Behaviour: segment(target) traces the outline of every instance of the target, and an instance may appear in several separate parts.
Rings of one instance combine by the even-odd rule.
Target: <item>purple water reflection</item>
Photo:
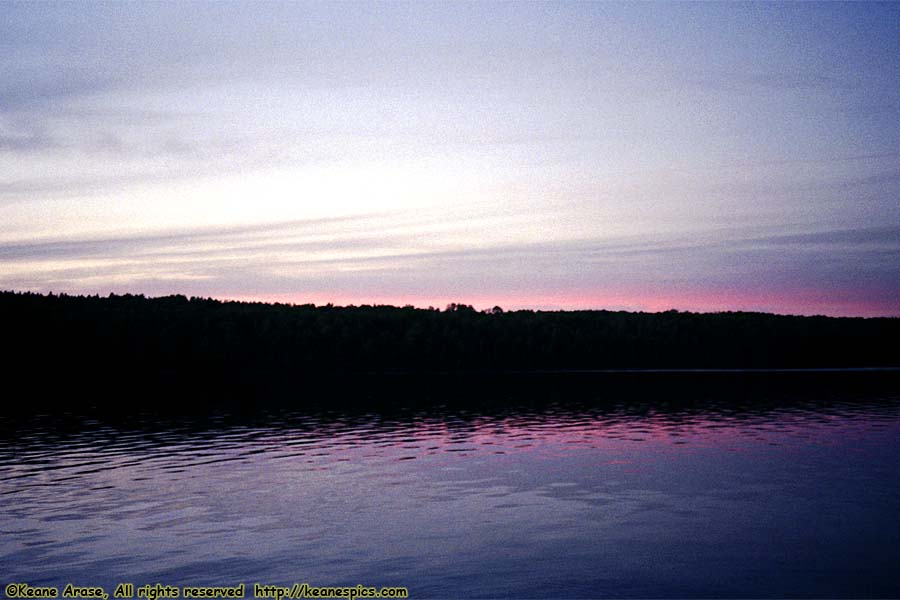
[[[900,403],[894,395],[873,397],[736,405],[727,399],[673,406],[552,402],[500,411],[413,409],[390,414],[356,411],[306,412],[280,409],[240,415],[215,413],[187,418],[150,415],[117,419],[78,415],[7,420],[0,455],[0,569],[6,581],[25,581],[34,585],[142,583],[207,584],[311,582],[316,585],[403,585],[417,597],[593,597],[900,596],[895,568],[900,560],[900,522],[896,517],[900,479]]]

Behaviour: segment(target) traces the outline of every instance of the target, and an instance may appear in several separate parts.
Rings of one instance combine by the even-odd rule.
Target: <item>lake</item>
[[[414,598],[790,597],[900,597],[900,386],[896,375],[665,375],[521,378],[510,381],[443,381],[438,378],[358,387],[321,385],[289,391],[271,390],[243,399],[192,404],[188,396],[163,408],[131,405],[127,393],[97,408],[16,410],[0,419],[0,572],[3,584],[115,586],[119,582],[184,585],[230,585],[252,583],[407,587]]]

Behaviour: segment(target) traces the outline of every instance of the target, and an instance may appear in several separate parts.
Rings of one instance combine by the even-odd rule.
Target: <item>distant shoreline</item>
[[[622,369],[542,369],[530,371],[505,371],[510,374],[529,373],[558,374],[575,373],[596,374],[677,374],[681,373],[692,374],[747,373],[751,374],[756,373],[839,373],[900,372],[900,366],[893,367],[863,367],[781,368],[686,368],[680,369],[676,368]]]
[[[491,310],[478,312],[468,305],[451,304],[443,310],[385,306],[348,307],[238,303],[180,296],[149,298],[134,295],[95,297],[0,292],[0,342],[11,357],[0,368],[10,378],[38,383],[80,381],[93,377],[121,380],[174,379],[189,378],[243,382],[273,378],[295,381],[322,377],[368,375],[638,375],[900,373],[900,318],[791,317],[761,313],[636,313],[605,311],[548,312]]]

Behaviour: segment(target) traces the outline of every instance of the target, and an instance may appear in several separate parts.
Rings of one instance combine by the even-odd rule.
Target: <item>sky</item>
[[[574,2],[184,2],[0,2],[0,289],[78,294],[128,293],[325,304],[386,304],[442,307],[451,302],[509,309],[748,310],[795,314],[900,316],[900,3],[610,3]]]

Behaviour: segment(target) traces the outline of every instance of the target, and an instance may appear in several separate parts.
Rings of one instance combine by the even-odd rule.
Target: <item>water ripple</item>
[[[0,418],[0,569],[10,580],[102,582],[176,580],[181,584],[304,577],[322,584],[335,579],[407,585],[447,596],[447,572],[485,583],[484,572],[553,584],[596,582],[598,569],[606,572],[605,590],[638,576],[649,581],[709,573],[705,565],[727,561],[738,582],[751,568],[776,567],[778,558],[766,538],[803,557],[813,546],[827,565],[839,559],[822,553],[822,547],[875,547],[887,557],[897,557],[898,530],[893,524],[900,455],[900,400],[894,394],[871,397],[818,395],[737,402],[730,396],[660,402],[615,399],[512,405],[497,409],[398,407],[391,411],[263,409],[248,413],[102,415],[65,413]],[[892,590],[887,577],[868,569],[869,578]],[[660,573],[650,568],[661,561],[672,567]],[[727,541],[742,539],[742,549]]]

